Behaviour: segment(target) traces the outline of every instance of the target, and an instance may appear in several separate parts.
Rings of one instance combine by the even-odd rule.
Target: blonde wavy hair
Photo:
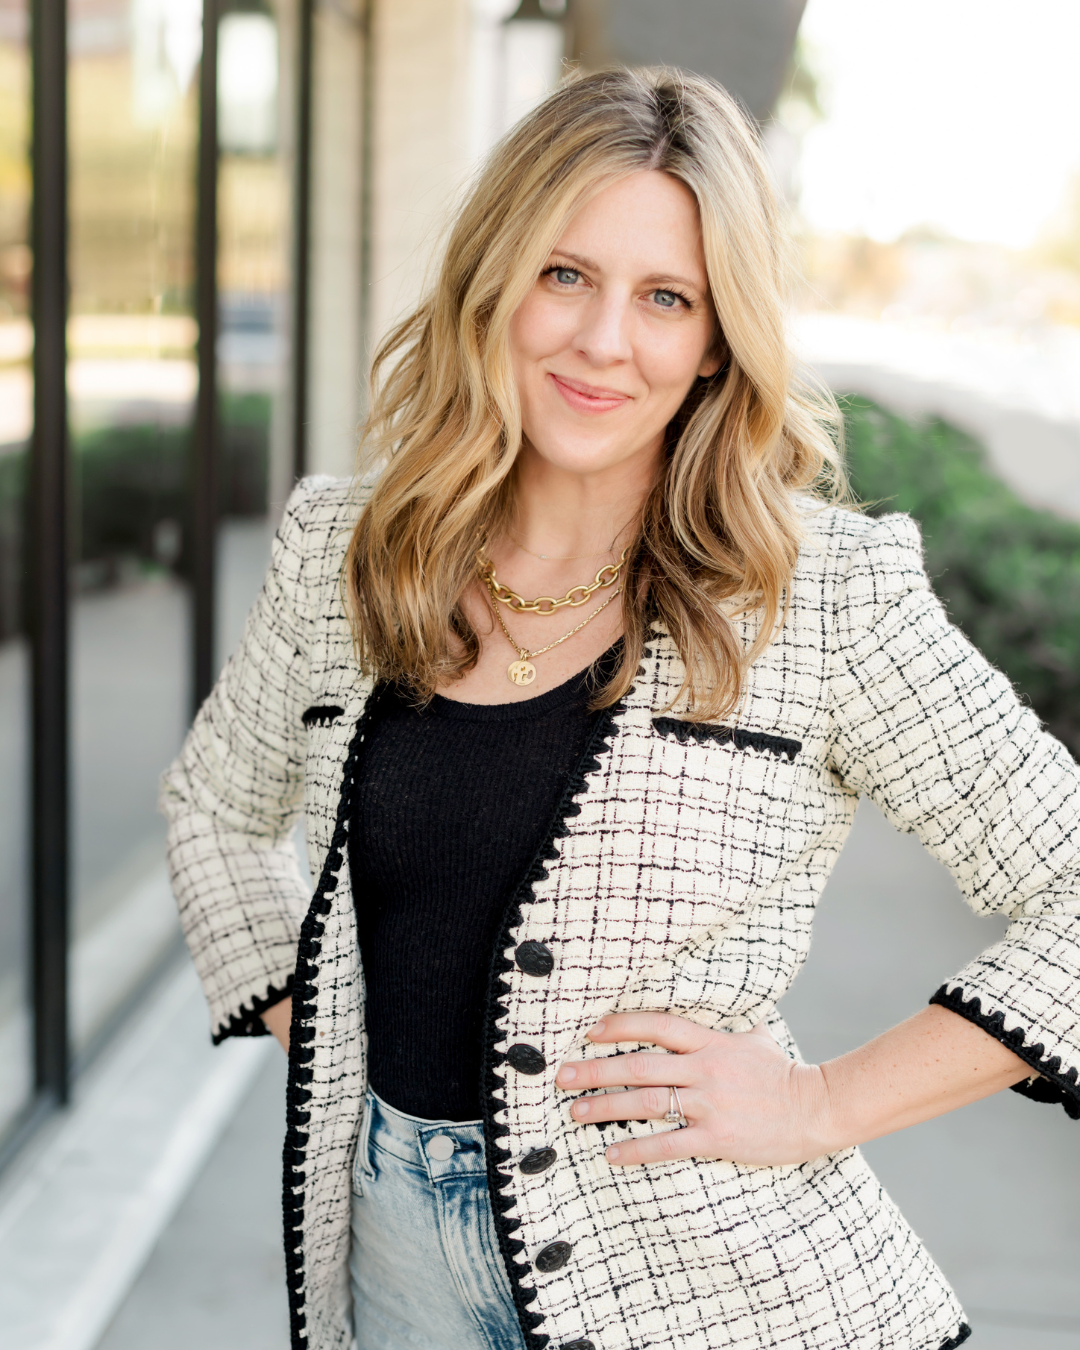
[[[523,438],[508,342],[510,317],[531,290],[570,218],[592,195],[637,170],[662,170],[685,184],[696,198],[723,365],[716,376],[697,380],[669,429],[664,467],[643,506],[624,575],[624,650],[618,670],[595,695],[594,706],[610,706],[626,693],[638,668],[650,621],[660,621],[677,645],[687,672],[678,699],[697,716],[722,718],[736,707],[745,672],[780,624],[801,538],[796,493],[840,496],[843,479],[834,438],[841,423],[830,397],[794,380],[784,329],[785,256],[783,231],[755,131],[731,96],[707,79],[675,69],[614,69],[568,78],[494,149],[455,221],[433,289],[419,307],[387,336],[373,359],[371,408],[361,445],[361,465],[380,470],[348,548],[343,583],[359,661],[366,673],[405,683],[420,701],[476,664],[481,644],[459,601],[476,575],[477,546],[506,528],[513,510],[513,469]],[[760,611],[756,638],[747,644],[732,620],[739,609]]]

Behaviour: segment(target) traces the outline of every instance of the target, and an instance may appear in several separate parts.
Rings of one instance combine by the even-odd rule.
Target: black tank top
[[[483,1035],[489,971],[507,905],[546,837],[562,795],[582,757],[597,714],[589,712],[588,701],[599,680],[608,678],[620,652],[618,643],[591,668],[546,694],[516,704],[469,705],[437,696],[421,710],[393,688],[380,700],[360,763],[349,854],[365,980],[370,1085],[390,1106],[425,1119],[472,1120],[480,1117]]]

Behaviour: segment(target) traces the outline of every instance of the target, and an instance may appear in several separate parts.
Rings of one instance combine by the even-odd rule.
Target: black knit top
[[[595,716],[586,706],[598,678],[607,678],[618,645],[591,668],[552,691],[523,702],[494,705],[467,704],[437,696],[421,710],[393,689],[381,699],[360,762],[349,855],[365,980],[370,1084],[380,1097],[399,1110],[428,1119],[471,1120],[480,1118],[483,1028],[493,950],[508,902],[546,837],[564,789],[583,756]]]

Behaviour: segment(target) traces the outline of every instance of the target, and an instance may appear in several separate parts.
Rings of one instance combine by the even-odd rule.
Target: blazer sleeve
[[[950,869],[970,906],[979,913],[1002,912],[1011,920],[1005,936],[944,984],[931,998],[980,1026],[1030,1064],[1034,1075],[1015,1089],[1038,1100],[1060,1102],[1074,1119],[1080,1113],[1080,767],[1018,699],[1010,684],[949,622],[924,573],[918,528],[908,517],[892,516],[866,524],[838,590],[831,688],[832,766],[849,787],[869,796],[899,829],[916,833],[928,850]]]
[[[180,753],[162,778],[161,807],[168,820],[168,863],[183,930],[208,1000],[215,1044],[229,1036],[267,1034],[259,1014],[291,991],[300,925],[309,900],[291,836],[302,809],[306,736],[302,715],[308,705],[310,640],[305,601],[305,520],[315,487],[309,479],[292,492],[273,545],[271,567],[246,623],[243,638],[197,716]]]

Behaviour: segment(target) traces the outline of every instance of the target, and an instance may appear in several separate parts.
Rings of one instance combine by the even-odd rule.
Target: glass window
[[[201,6],[197,0],[69,0],[70,274],[69,381],[75,529],[72,623],[73,943],[70,966],[74,1050],[82,1053],[176,940],[177,924],[163,861],[164,824],[156,809],[157,777],[179,747],[189,714],[188,474],[197,375],[193,310],[195,197],[198,118],[196,74],[201,46]]]
[[[28,243],[30,198],[29,133],[30,68],[27,0],[0,0],[0,859],[0,1092],[0,1139],[28,1102],[33,1088],[29,975],[29,791],[30,661],[24,621],[24,545],[28,446],[32,425],[32,332],[28,308],[31,261]]]
[[[220,20],[218,68],[219,125],[218,270],[220,329],[218,348],[220,434],[218,565],[216,646],[219,665],[233,650],[268,563],[276,512],[271,511],[272,483],[283,482],[282,466],[291,459],[286,330],[289,315],[290,171],[287,114],[279,99],[279,37],[277,21],[269,12],[254,12],[248,0],[244,12],[226,13]]]

